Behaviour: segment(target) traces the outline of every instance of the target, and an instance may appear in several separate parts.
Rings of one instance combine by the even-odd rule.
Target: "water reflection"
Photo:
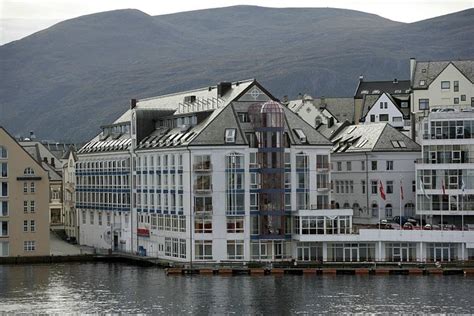
[[[436,313],[473,313],[474,278],[459,276],[291,276],[192,276],[165,276],[163,270],[156,268],[146,268],[117,264],[81,264],[0,266],[0,311],[13,312],[57,313],[102,313],[107,312],[179,314],[262,314],[363,312]]]

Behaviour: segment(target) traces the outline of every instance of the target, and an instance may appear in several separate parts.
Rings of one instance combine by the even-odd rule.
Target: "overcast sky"
[[[242,4],[272,7],[331,7],[352,9],[376,14],[392,20],[404,22],[413,22],[474,7],[474,0],[365,0],[361,1],[339,0],[258,0],[251,1],[239,0],[209,0],[191,1],[177,0],[167,1],[145,0],[0,0],[0,45],[21,38],[48,27],[60,21],[72,18],[86,14],[117,9],[132,8],[138,9],[150,15],[156,15],[201,9],[229,6]]]

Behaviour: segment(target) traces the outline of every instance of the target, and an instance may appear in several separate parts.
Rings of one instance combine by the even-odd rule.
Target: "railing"
[[[208,205],[204,206],[194,206],[194,212],[197,213],[212,213],[213,211],[213,206],[211,205]]]
[[[212,191],[212,186],[208,187],[210,188],[198,188],[194,187],[194,193],[199,194],[207,194],[212,193],[213,189]]]
[[[438,161],[438,159],[434,160],[434,159],[421,158],[417,158],[415,161],[415,163],[420,164],[459,164],[474,163],[474,158],[462,158],[454,160],[453,159],[441,161],[442,160]]]
[[[316,168],[319,169],[328,169],[330,168],[330,164],[328,163],[317,163]]]

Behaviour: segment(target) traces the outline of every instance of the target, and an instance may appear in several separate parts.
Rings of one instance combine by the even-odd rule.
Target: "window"
[[[35,251],[36,247],[36,245],[35,241],[24,241],[24,251],[28,252]]]
[[[458,92],[459,90],[459,81],[454,81],[453,84],[454,92]]]
[[[347,171],[351,171],[352,170],[352,166],[350,161],[346,162],[346,165]]]
[[[386,161],[386,170],[393,170],[394,167],[392,166],[394,166],[393,161]]]
[[[234,128],[228,128],[226,129],[225,130],[225,143],[235,143],[236,139],[236,129]]]
[[[1,162],[0,165],[0,177],[5,178],[8,176],[8,168],[7,168],[8,166],[6,162]]]
[[[375,122],[375,115],[370,115],[370,122]]]
[[[227,256],[229,260],[240,260],[244,259],[244,241],[242,240],[228,240],[227,243]]]
[[[459,99],[460,98],[456,97],[454,99],[454,104],[459,104]]]
[[[342,171],[342,162],[337,162],[337,171]]]
[[[382,123],[383,122],[389,121],[389,115],[387,114],[380,114],[379,119]]]
[[[31,193],[35,193],[35,182],[31,182],[30,185],[30,191]]]
[[[24,182],[23,185],[23,193],[27,193],[28,191],[28,186],[27,182]]]
[[[28,232],[28,221],[26,220],[24,220],[23,229],[24,232]]]
[[[391,204],[387,204],[385,208],[385,214],[387,218],[392,217],[392,206]]]
[[[0,198],[1,197],[7,197],[8,195],[8,183],[6,182],[1,182]]]
[[[212,241],[202,240],[196,240],[195,243],[195,259],[198,260],[212,260]]]
[[[371,170],[375,171],[376,169],[377,171],[377,161],[371,161]]]
[[[316,158],[317,164],[317,168],[320,169],[325,169],[329,168],[329,156],[327,155],[317,155]]]
[[[34,170],[31,168],[29,167],[24,170],[24,175],[34,175]]]
[[[386,181],[386,193],[389,194],[393,194],[393,181]]]
[[[422,110],[428,110],[429,108],[429,99],[419,99],[419,109]]]
[[[24,201],[24,207],[23,205],[24,211],[24,213],[27,213],[28,211],[28,201]]]
[[[1,201],[0,204],[0,216],[7,216],[9,215],[8,202],[9,201]]]
[[[305,143],[307,142],[307,140],[306,136],[302,130],[303,129],[295,128],[294,131],[298,137],[300,141],[300,142]]]
[[[365,171],[365,161],[361,161],[361,170],[364,171]]]
[[[237,113],[238,115],[239,121],[242,123],[248,123],[250,122],[250,118],[249,117],[248,112],[241,112]]]
[[[82,224],[86,224],[86,211],[82,211]]]
[[[426,81],[424,80],[420,80],[419,83],[420,86],[424,86],[426,83]]]
[[[446,89],[450,89],[450,81],[441,81],[441,89],[446,90]]]
[[[243,233],[244,231],[244,218],[242,217],[227,217],[227,233]]]
[[[362,180],[361,182],[362,194],[365,194],[366,192],[366,184],[365,180]]]
[[[197,216],[195,219],[195,233],[199,233],[203,234],[212,233],[212,219],[211,217],[203,216]]]
[[[412,182],[412,192],[416,192],[416,182],[414,179]]]
[[[409,106],[408,102],[406,101],[402,101],[401,104],[401,108],[408,108]]]
[[[99,212],[98,217],[98,222],[99,226],[102,226],[102,212]]]
[[[461,95],[461,101],[466,101],[466,95]]]
[[[94,212],[92,211],[90,211],[90,224],[93,225],[94,225]]]
[[[7,155],[7,151],[6,147],[2,146],[0,146],[0,159],[4,159],[8,158]]]
[[[371,193],[374,194],[378,194],[378,185],[377,187],[378,182],[376,180],[372,180],[371,183]]]
[[[36,227],[35,220],[31,220],[30,223],[30,230],[31,232],[35,232],[36,231]]]
[[[211,170],[211,160],[210,155],[200,155],[194,157],[194,165],[193,167],[195,171],[204,171]]]
[[[474,97],[471,97],[471,107],[474,107]]]
[[[30,201],[30,212],[33,213],[35,212],[35,201]]]

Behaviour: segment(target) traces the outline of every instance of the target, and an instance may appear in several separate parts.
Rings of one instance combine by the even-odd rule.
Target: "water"
[[[146,268],[122,264],[90,263],[85,264],[67,263],[69,264],[0,266],[0,311],[46,313],[97,313],[112,312],[170,314],[263,314],[270,315],[312,313],[370,312],[431,313],[474,313],[474,277],[452,276],[301,276],[168,276],[160,268]]]

